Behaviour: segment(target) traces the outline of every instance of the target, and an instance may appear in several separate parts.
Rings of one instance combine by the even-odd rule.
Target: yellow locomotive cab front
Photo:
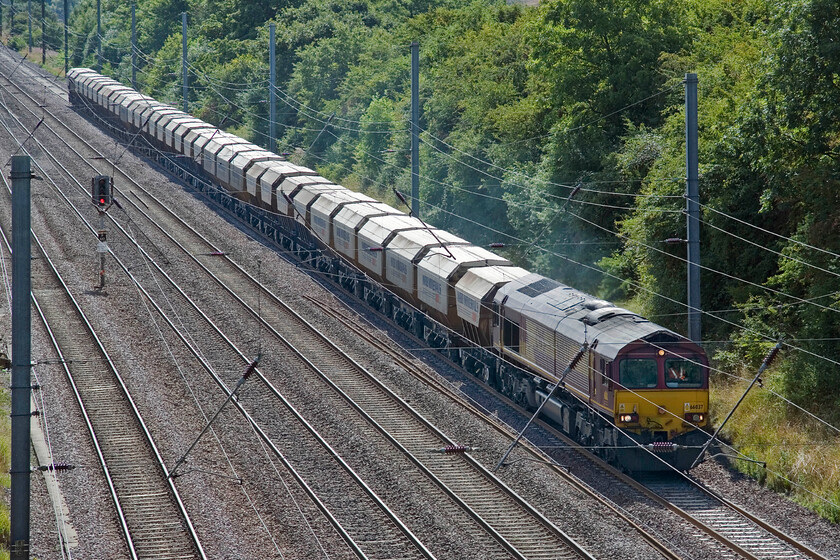
[[[707,425],[708,411],[708,371],[703,358],[696,355],[679,355],[660,349],[654,352],[649,349],[641,349],[631,353],[619,361],[619,383],[615,393],[614,416],[617,425],[621,428],[640,434],[647,432],[655,440],[670,440],[684,433]]]
[[[657,390],[617,390],[615,397],[615,418],[618,426],[637,433],[641,431],[666,432],[669,440],[686,431],[707,425],[708,407],[708,394],[706,390]]]

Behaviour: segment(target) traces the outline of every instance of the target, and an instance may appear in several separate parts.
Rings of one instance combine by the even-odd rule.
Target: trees
[[[762,334],[781,331],[803,339],[840,329],[833,307],[840,240],[836,234],[840,82],[840,8],[830,0],[794,0],[778,5],[762,0],[704,0],[693,2],[654,0],[546,0],[535,10],[498,1],[358,0],[139,0],[142,83],[148,93],[174,101],[180,96],[180,12],[190,11],[191,109],[199,116],[231,128],[257,142],[267,143],[267,19],[278,21],[279,145],[335,180],[387,199],[392,187],[408,190],[409,43],[421,40],[421,192],[425,217],[476,242],[507,241],[505,255],[520,264],[629,306],[680,332],[685,329],[685,247],[663,244],[663,239],[684,236],[684,172],[683,75],[693,71],[700,76],[702,243],[703,309],[722,312],[703,321],[705,333],[716,340],[732,336],[741,320]],[[128,79],[127,4],[106,1],[106,56],[120,79]],[[82,0],[72,15],[75,64],[94,62],[94,0]],[[810,397],[835,394],[817,359],[804,354],[791,361],[791,371],[809,371],[805,385],[792,381],[788,391]],[[824,341],[806,343],[813,353],[839,357]],[[748,359],[755,336],[734,335]],[[818,302],[820,306],[798,302],[780,293]],[[799,243],[818,246],[830,252],[813,252]]]

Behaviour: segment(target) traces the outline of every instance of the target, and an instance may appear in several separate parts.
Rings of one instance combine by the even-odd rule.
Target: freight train
[[[129,143],[141,135],[148,143],[150,157],[295,255],[302,262],[328,274],[340,286],[505,395],[531,410],[543,405],[542,414],[582,445],[625,469],[639,471],[690,468],[707,436],[702,429],[708,422],[708,360],[702,348],[683,337],[632,312],[516,266],[504,258],[445,231],[432,228],[414,216],[336,184],[308,169],[84,67],[67,72],[70,103],[95,115]]]

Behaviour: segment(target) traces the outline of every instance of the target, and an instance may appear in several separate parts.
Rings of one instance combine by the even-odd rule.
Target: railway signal
[[[105,285],[105,256],[109,251],[107,244],[107,231],[105,228],[105,214],[112,204],[117,203],[118,207],[120,206],[113,197],[113,177],[105,175],[98,175],[92,178],[91,187],[91,192],[92,202],[97,208],[99,215],[98,241],[96,250],[100,257],[99,283],[98,289],[102,290]]]
[[[104,208],[110,205],[112,201],[112,192],[113,178],[105,175],[98,175],[92,179],[92,202],[100,208]]]

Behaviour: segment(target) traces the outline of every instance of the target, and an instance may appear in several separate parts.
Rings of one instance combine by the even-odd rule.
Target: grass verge
[[[749,458],[765,462],[767,466],[743,461],[733,461],[736,467],[769,488],[785,494],[834,523],[840,522],[840,461],[840,435],[758,386],[754,387],[722,431],[721,437]],[[713,379],[710,400],[711,416],[716,425],[723,420],[747,388],[748,382]],[[774,386],[774,372],[764,375],[764,386]]]

